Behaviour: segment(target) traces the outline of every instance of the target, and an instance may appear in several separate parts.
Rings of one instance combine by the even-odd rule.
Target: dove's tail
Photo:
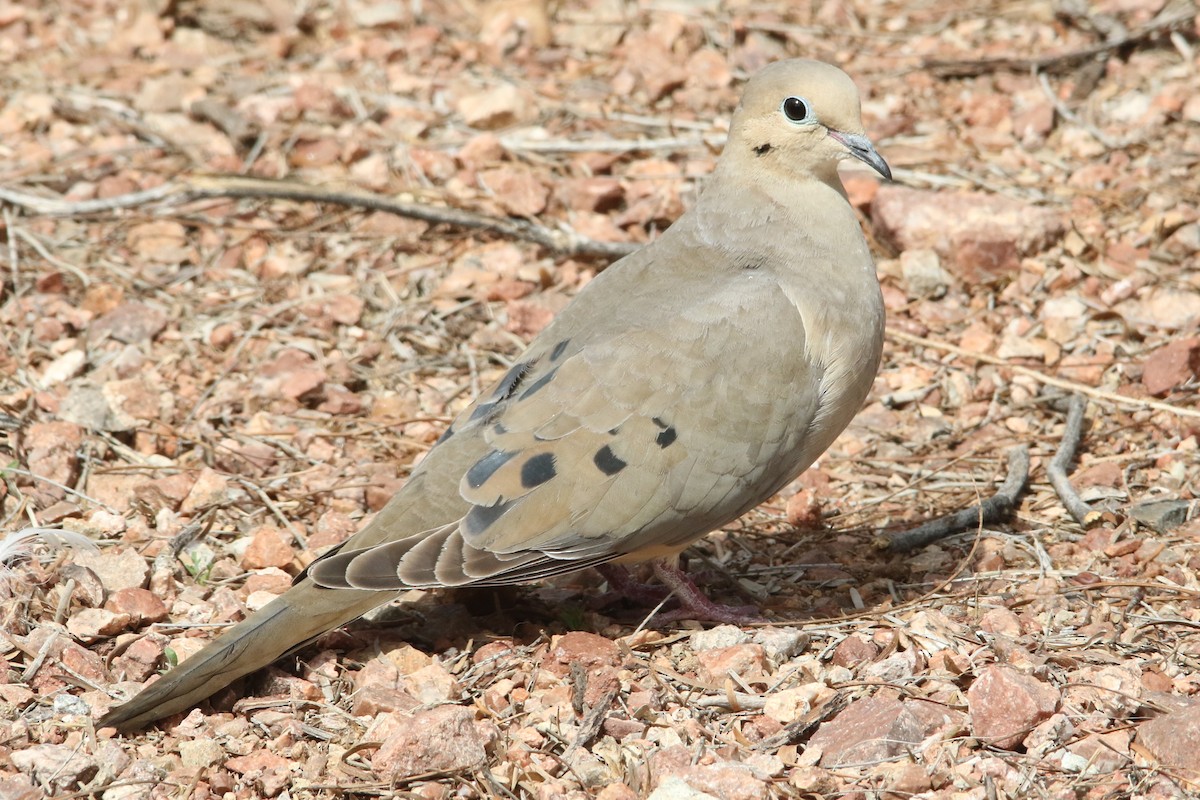
[[[353,620],[397,595],[394,591],[367,591],[351,589],[324,589],[304,580],[244,621],[221,634],[218,638],[147,687],[131,700],[109,711],[99,722],[99,726],[112,726],[124,731],[138,729],[155,720],[188,709],[238,678],[273,662],[288,652],[329,630]]]

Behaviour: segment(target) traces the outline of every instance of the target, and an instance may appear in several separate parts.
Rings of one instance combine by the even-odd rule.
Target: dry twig
[[[1030,463],[1028,447],[1023,446],[1012,449],[1008,456],[1008,474],[994,495],[978,504],[932,521],[890,538],[880,538],[877,542],[878,548],[900,553],[909,552],[974,526],[989,525],[1007,517],[1016,505],[1016,499],[1027,483]]]
[[[303,202],[316,202],[381,211],[434,224],[447,224],[465,229],[486,231],[517,240],[532,242],[559,256],[578,256],[616,259],[639,248],[633,243],[594,241],[566,229],[555,230],[527,220],[495,217],[466,210],[390,198],[355,189],[332,190],[296,182],[227,175],[186,175],[153,189],[96,200],[73,202],[40,197],[0,186],[0,200],[46,216],[76,216],[142,206],[157,202],[184,203],[196,200],[220,198],[279,199]]]
[[[1047,474],[1059,498],[1075,520],[1085,527],[1088,527],[1101,519],[1101,514],[1082,500],[1069,481],[1067,470],[1073,461],[1082,437],[1084,415],[1087,405],[1086,399],[1080,396],[1075,396],[1070,399],[1065,430],[1057,452],[1047,467]]]
[[[960,60],[927,59],[920,65],[940,78],[961,78],[992,74],[998,72],[1062,72],[1070,69],[1081,63],[1126,47],[1139,44],[1161,35],[1180,30],[1191,24],[1195,14],[1195,8],[1185,8],[1174,13],[1165,15],[1128,35],[1075,51],[1033,58],[1006,57]]]

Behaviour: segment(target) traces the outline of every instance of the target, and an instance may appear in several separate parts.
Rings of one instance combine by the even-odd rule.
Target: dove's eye
[[[810,107],[807,101],[802,98],[795,96],[790,96],[783,101],[781,109],[786,118],[790,121],[795,123],[799,123],[812,121]]]

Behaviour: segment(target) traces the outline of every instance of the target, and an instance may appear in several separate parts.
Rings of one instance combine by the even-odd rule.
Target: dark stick
[[[1016,506],[1017,497],[1024,489],[1028,479],[1030,463],[1028,447],[1023,445],[1010,451],[1007,458],[1008,474],[994,495],[980,503],[946,516],[928,522],[914,529],[900,533],[890,538],[881,539],[878,546],[891,552],[903,553],[912,551],[970,528],[993,524],[1008,517]]]
[[[1063,504],[1075,520],[1086,528],[1100,520],[1102,516],[1100,512],[1092,508],[1080,498],[1068,478],[1068,470],[1073,461],[1082,438],[1084,417],[1087,405],[1087,399],[1077,395],[1070,398],[1065,430],[1057,452],[1047,467],[1047,473],[1052,485]]]

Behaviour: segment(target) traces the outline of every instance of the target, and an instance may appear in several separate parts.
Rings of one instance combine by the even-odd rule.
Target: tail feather
[[[124,731],[140,728],[155,720],[190,708],[239,677],[266,666],[292,650],[325,632],[350,621],[395,597],[395,591],[369,591],[349,589],[324,589],[305,579],[244,621],[224,632],[215,640],[143,690],[131,700],[109,711],[99,722],[99,726],[112,726]]]

